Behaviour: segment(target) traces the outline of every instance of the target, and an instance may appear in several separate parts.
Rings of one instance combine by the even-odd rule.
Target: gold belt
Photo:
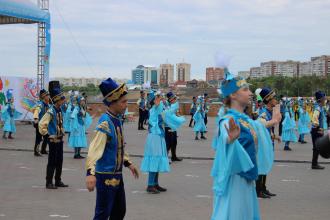
[[[58,143],[62,142],[62,139],[54,138],[49,138],[49,142],[54,143]]]

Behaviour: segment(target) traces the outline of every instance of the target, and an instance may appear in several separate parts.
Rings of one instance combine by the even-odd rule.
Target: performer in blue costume
[[[44,115],[39,122],[39,131],[42,136],[48,135],[49,147],[48,162],[47,166],[46,181],[46,189],[57,189],[57,187],[68,187],[68,185],[63,183],[61,179],[62,172],[63,158],[63,138],[65,133],[63,126],[63,113],[61,108],[65,100],[65,96],[61,90],[59,81],[49,81],[49,91],[51,100],[53,104]],[[54,172],[55,174],[55,185],[53,184]]]
[[[120,116],[125,113],[127,106],[127,89],[125,84],[118,85],[117,83],[110,78],[101,82],[99,87],[104,97],[103,102],[107,107],[107,111],[100,118],[96,128],[96,132],[92,141],[90,144],[86,164],[87,173],[86,182],[86,186],[89,191],[93,191],[96,185],[96,203],[94,220],[106,220],[111,219],[120,220],[124,219],[126,211],[126,202],[122,170],[123,166],[128,167],[131,171],[135,178],[139,177],[138,171],[129,159],[128,155],[125,152],[124,138],[122,126],[122,120]]]
[[[3,139],[7,139],[7,133],[9,133],[8,138],[9,139],[14,139],[13,134],[17,132],[16,131],[15,119],[19,118],[22,114],[15,109],[14,102],[13,91],[12,89],[8,89],[6,93],[7,102],[3,109],[2,110],[2,115],[1,119],[4,121],[3,134]]]
[[[148,103],[151,107],[149,113],[150,113],[149,120],[148,134],[145,145],[144,150],[144,156],[142,160],[140,169],[144,172],[149,172],[147,187],[146,191],[153,194],[158,194],[158,193],[167,191],[167,189],[160,186],[158,180],[159,172],[164,173],[170,171],[169,162],[168,158],[165,138],[164,121],[163,117],[164,111],[163,99],[160,94],[153,91],[150,91],[148,98]]]
[[[178,161],[182,161],[182,158],[177,157],[176,151],[177,147],[177,136],[178,138],[177,131],[177,127],[173,127],[169,126],[165,121],[165,140],[167,148],[167,152],[171,151],[171,161],[173,162]],[[168,92],[166,95],[168,101],[165,107],[167,110],[169,116],[172,115],[174,116],[179,114],[179,103],[176,96],[173,92]],[[178,118],[184,119],[184,117],[180,117]]]
[[[41,154],[47,154],[46,148],[48,143],[48,135],[42,136],[39,131],[38,124],[41,119],[43,116],[48,110],[50,106],[49,102],[50,102],[49,92],[43,89],[39,91],[39,99],[40,99],[36,106],[35,106],[33,111],[34,123],[33,122],[35,129],[36,127],[36,136],[34,150],[34,155],[37,156],[41,156]],[[42,144],[41,151],[39,151],[39,149],[41,141],[43,142]]]
[[[306,102],[305,104],[303,100],[302,102],[299,103],[299,111],[298,128],[299,138],[299,142],[303,144],[307,143],[304,139],[304,135],[310,133],[310,129],[309,127],[311,120],[309,115],[307,111],[306,110]]]
[[[69,147],[74,148],[74,159],[80,159],[85,158],[80,154],[82,148],[86,148],[87,146],[87,139],[86,132],[89,127],[92,123],[92,119],[88,112],[87,113],[87,108],[85,98],[82,96],[78,96],[77,99],[77,104],[71,114],[71,123],[70,134],[68,144]]]
[[[65,109],[64,114],[63,120],[63,125],[65,132],[69,134],[68,137],[70,137],[71,128],[71,124],[72,120],[71,115],[74,109],[76,104],[75,105],[77,95],[78,97],[78,92],[76,91],[74,92],[69,92],[70,98],[70,99]]]
[[[285,117],[282,123],[282,136],[281,134],[282,142],[286,143],[285,144],[284,149],[285,151],[289,151],[293,150],[289,147],[290,142],[296,142],[298,141],[297,137],[295,133],[296,126],[295,117],[292,107],[292,102],[288,102],[286,106]]]
[[[258,201],[255,189],[255,181],[258,177],[258,171],[256,153],[257,155],[257,135],[253,125],[253,121],[244,112],[245,107],[251,102],[252,94],[246,81],[240,77],[233,77],[226,68],[225,71],[225,79],[221,84],[222,94],[225,98],[224,102],[227,108],[225,115],[220,119],[217,145],[215,147],[215,157],[211,173],[213,180],[214,201],[213,206],[212,220],[226,220],[230,219],[249,220],[259,220],[260,218]]]
[[[204,135],[204,134],[207,130],[205,123],[204,116],[205,118],[205,114],[203,106],[203,97],[201,96],[199,96],[197,100],[197,109],[193,117],[193,118],[195,122],[195,126],[194,124],[193,130],[195,133],[195,140],[199,140],[198,135],[200,132],[201,136],[200,138],[205,140],[206,138]]]
[[[319,149],[317,149],[315,143],[317,139],[323,136],[328,127],[326,119],[326,113],[324,108],[326,100],[326,95],[325,93],[321,91],[316,91],[315,96],[317,103],[315,104],[312,119],[312,127],[311,132],[313,147],[313,153],[311,169],[324,169],[324,167],[319,165],[318,162],[319,153]]]
[[[262,88],[256,96],[260,96],[265,106],[260,110],[260,114],[258,118],[258,119],[267,129],[271,137],[272,143],[271,141],[271,146],[267,146],[267,147],[271,147],[274,151],[274,140],[276,140],[280,141],[279,137],[275,135],[274,127],[280,123],[282,117],[280,111],[280,106],[277,101],[276,96],[275,90],[273,90],[269,88]],[[272,193],[267,189],[266,185],[267,175],[266,175],[270,170],[268,172],[260,173],[260,174],[256,183],[257,196],[260,198],[269,198],[273,196],[276,196],[276,194]],[[259,151],[258,154],[259,156]]]
[[[192,127],[192,122],[194,122],[195,125],[195,123],[193,119],[193,117],[197,109],[197,105],[196,101],[197,103],[197,98],[195,97],[193,97],[192,102],[190,109],[190,113],[191,117],[189,125],[189,127]]]

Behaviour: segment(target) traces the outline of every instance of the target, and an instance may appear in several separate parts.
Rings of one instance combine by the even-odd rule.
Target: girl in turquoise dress
[[[304,139],[304,135],[307,134],[309,134],[311,129],[310,129],[309,125],[310,125],[311,120],[307,111],[306,110],[306,104],[301,104],[298,111],[299,112],[298,127],[299,138],[299,142],[303,144],[307,143]]]
[[[87,113],[86,103],[84,97],[80,96],[77,99],[77,104],[73,110],[71,114],[71,119],[70,134],[68,144],[69,147],[74,148],[74,159],[80,159],[85,158],[80,154],[82,148],[87,148],[87,138],[86,131],[92,123],[92,119],[88,112]]]
[[[10,89],[6,92],[7,101],[6,105],[4,107],[1,111],[1,118],[4,122],[3,133],[3,139],[7,139],[7,132],[8,134],[8,139],[14,139],[13,134],[17,132],[16,131],[15,119],[18,119],[22,114],[15,109],[14,102],[13,91],[14,90]]]
[[[288,103],[286,108],[285,117],[282,123],[282,136],[281,134],[282,142],[286,143],[285,144],[284,149],[285,151],[289,151],[293,150],[289,147],[290,142],[296,142],[298,141],[297,137],[295,133],[296,127],[296,123],[294,117],[294,113],[292,108],[292,104]]]
[[[159,185],[158,177],[160,173],[170,172],[169,160],[168,159],[165,139],[164,122],[172,129],[178,129],[185,121],[184,117],[180,117],[168,109],[166,110],[163,103],[163,97],[158,93],[152,91],[148,99],[151,108],[149,112],[150,114],[148,122],[149,124],[148,133],[144,149],[144,156],[142,160],[140,169],[144,172],[148,172],[149,176],[148,175],[147,192],[154,194],[158,194],[167,190]]]
[[[225,99],[224,103],[226,107],[224,113],[219,120],[217,137],[213,144],[215,151],[215,157],[211,173],[213,180],[213,188],[214,194],[213,211],[211,220],[227,220],[231,219],[244,220],[260,220],[259,210],[259,206],[255,188],[255,181],[258,177],[257,152],[258,135],[257,137],[255,122],[244,113],[244,109],[248,106],[252,98],[252,94],[246,81],[242,78],[233,76],[225,69],[226,78],[221,85],[222,94]]]
[[[205,123],[205,119],[204,121],[205,116],[205,112],[203,106],[203,99],[202,97],[198,97],[197,101],[198,107],[197,105],[197,109],[194,115],[193,114],[193,119],[195,123],[193,129],[193,130],[195,133],[195,140],[199,140],[198,136],[199,132],[201,135],[200,139],[206,139],[206,136],[205,138],[204,134],[207,130]]]

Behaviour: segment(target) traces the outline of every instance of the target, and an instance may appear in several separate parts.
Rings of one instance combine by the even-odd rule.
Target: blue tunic
[[[140,169],[144,172],[170,172],[169,162],[167,154],[165,138],[164,133],[164,122],[162,116],[164,109],[162,101],[158,106],[154,105],[150,110],[149,124],[148,133],[145,144],[144,149],[144,156],[142,160]]]
[[[259,207],[255,187],[255,181],[258,176],[258,172],[256,156],[256,144],[257,138],[253,126],[253,121],[244,114],[231,109],[229,109],[225,115],[220,121],[219,128],[218,140],[216,148],[215,157],[211,173],[214,181],[213,186],[214,195],[213,212],[211,220],[227,220],[231,219],[244,220],[260,220]],[[228,127],[228,121],[231,116],[241,128],[241,133],[239,138],[229,145],[227,142],[228,134],[225,128],[226,123]]]
[[[68,144],[69,147],[76,148],[76,147],[81,148],[86,148],[87,146],[87,140],[86,131],[92,123],[92,119],[88,112],[85,112],[80,106],[76,106],[72,112],[71,115],[71,121],[70,134]]]

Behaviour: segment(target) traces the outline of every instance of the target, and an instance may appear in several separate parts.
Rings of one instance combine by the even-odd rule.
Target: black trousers
[[[311,129],[311,133],[313,148],[312,165],[318,165],[319,150],[316,148],[315,143],[318,138],[323,136],[322,134],[318,133],[319,129],[317,128],[313,128]]]
[[[208,122],[208,118],[206,112],[205,115],[204,120],[205,126],[206,126]]]
[[[97,181],[96,182],[96,200],[95,215],[93,220],[120,220],[124,219],[126,211],[126,202],[124,186],[123,180],[121,174],[98,174],[97,172],[96,177]],[[115,179],[120,181],[118,186],[113,186],[109,184],[107,186],[106,181],[108,180],[112,180]]]
[[[266,187],[266,177],[268,176],[264,175],[259,175],[257,180],[256,183],[256,191],[258,195],[261,192],[263,192],[267,190]]]
[[[54,174],[55,172],[55,183],[59,183],[61,180],[62,169],[63,161],[63,141],[56,143],[49,141],[49,147],[48,162],[47,166],[46,183],[51,185]]]
[[[39,151],[39,147],[41,142],[42,142],[41,151],[41,152],[45,152],[46,150],[46,149],[48,142],[48,135],[42,136],[39,131],[38,126],[36,126],[36,132],[35,145],[34,152]]]
[[[281,114],[282,116],[281,121],[279,125],[279,136],[283,135],[282,134],[282,123],[284,119],[284,115],[285,116],[282,112]]]
[[[190,113],[191,117],[189,125],[190,128],[192,125],[192,123],[193,121],[195,126],[194,118],[193,120],[194,113]]]
[[[140,109],[139,110],[139,114],[138,129],[139,129],[143,128],[143,124],[145,119],[145,111],[144,111]]]
[[[167,150],[168,153],[171,149],[171,153],[172,159],[173,159],[177,157],[176,155],[177,139],[177,132],[175,131],[169,131],[172,130],[168,127],[165,127],[165,139]]]

